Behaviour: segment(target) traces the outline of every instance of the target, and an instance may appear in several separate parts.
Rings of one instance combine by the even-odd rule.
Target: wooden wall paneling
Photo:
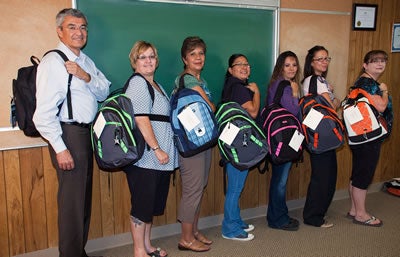
[[[218,147],[217,146],[213,153],[213,160],[214,160],[211,167],[210,176],[213,176],[213,184],[208,183],[208,187],[212,186],[214,189],[213,188],[214,196],[214,206],[213,204],[214,215],[224,214],[224,204],[225,200],[224,189],[224,174],[223,167],[220,167],[219,162],[221,158]]]
[[[300,173],[295,171],[293,168],[296,164],[292,164],[292,166],[289,172],[289,174],[286,189],[287,187],[286,194],[286,198],[287,200],[298,199],[299,197],[299,183],[300,177],[299,179]]]
[[[9,234],[8,232],[10,251],[11,256],[24,253],[26,252],[25,244],[26,244],[25,238],[22,196],[22,192],[21,183],[19,157],[18,150],[4,151],[4,169],[5,177],[6,193],[7,211]]]
[[[348,93],[348,90],[351,85],[356,77],[358,73],[358,65],[356,68],[356,63],[355,65],[357,55],[356,50],[356,37],[354,32],[352,33],[350,33],[349,48],[349,63],[348,68],[347,85],[346,83],[347,87],[346,93]]]
[[[178,169],[175,174],[175,191],[174,191],[176,195],[177,202],[176,209],[176,215],[178,218],[178,211],[180,203],[182,192],[182,184],[180,174],[180,170]]]
[[[301,163],[292,163],[291,170],[290,168],[286,189],[286,196],[287,200],[298,199],[301,193],[300,190],[300,181],[302,181],[302,177],[301,179],[302,174],[300,166],[303,164]],[[269,191],[269,187],[268,185],[268,189]]]
[[[90,224],[89,239],[102,237],[103,232],[102,231],[102,215],[101,204],[100,183],[100,171],[96,163],[95,158],[93,161],[93,174],[92,195],[92,200],[91,219]]]
[[[258,197],[260,191],[266,191],[266,188],[259,188],[259,184],[258,182],[261,177],[261,174],[259,173],[257,168],[254,168],[250,170],[249,171],[245,185],[242,193],[240,199],[240,208],[243,209],[253,208],[258,206],[258,201],[259,201]]]
[[[270,177],[271,172],[266,171],[264,174],[260,174],[259,176],[258,183],[258,188],[262,189],[260,190],[258,190],[258,205],[261,206],[266,205],[268,201],[268,197],[269,193]]]
[[[211,156],[212,156],[209,174],[206,189],[204,190],[200,211],[200,217],[203,217],[215,215],[215,208],[214,210],[215,203],[215,199],[217,195],[216,187],[219,187],[216,177],[220,173],[218,167],[218,163],[220,159],[218,149],[216,146],[211,149]]]
[[[128,187],[125,174],[122,172],[112,173],[113,193],[114,191],[113,198],[113,202],[115,229],[114,233],[117,234],[124,233],[130,231],[130,215],[131,205],[129,187]]]
[[[0,157],[0,256],[9,256],[9,240],[8,233],[9,235],[8,227],[7,208],[6,193],[5,182],[4,161],[4,157],[3,159],[4,152],[1,152]]]
[[[391,140],[393,140],[393,156],[396,157],[391,160],[394,166],[400,163],[400,156],[399,152],[398,147],[394,142],[399,142],[400,138],[398,131],[400,131],[399,127],[400,113],[398,110],[400,109],[400,87],[399,89],[400,81],[400,77],[398,72],[394,72],[392,72],[389,81],[391,81],[391,85],[389,85],[392,92],[392,96],[394,105],[394,117],[395,121],[393,127],[393,132],[391,136]],[[394,14],[393,21],[400,23],[400,12],[397,10],[400,10],[400,1],[396,0],[393,8]],[[397,67],[397,71],[400,66],[400,53],[392,53],[390,62],[392,66]],[[400,169],[395,168],[393,177],[400,177]],[[396,69],[392,68],[392,70],[396,71]]]
[[[52,164],[52,163],[48,147],[41,147],[42,155],[44,182],[45,205],[47,225],[47,231],[48,247],[58,247],[58,210],[57,203],[58,181],[56,171]]]
[[[165,212],[166,219],[165,220],[165,224],[169,224],[176,223],[177,221],[177,212],[176,212],[178,205],[179,198],[177,198],[177,188],[176,184],[174,180],[174,175],[171,175],[170,185],[167,202]],[[178,174],[178,171],[175,171],[175,178]]]
[[[389,61],[386,68],[384,75],[380,81],[385,82],[390,81],[393,72],[398,74],[398,66],[394,66],[391,62],[393,59],[394,53],[391,53],[391,46],[392,26],[397,9],[393,9],[396,7],[396,1],[381,1],[380,5],[381,7],[380,25],[379,27],[380,31],[379,36],[379,48],[385,50],[389,55]],[[396,149],[394,144],[393,135],[390,140],[386,140],[382,146],[381,155],[385,158],[380,158],[379,168],[381,172],[379,177],[374,178],[378,181],[388,180],[394,176],[394,170],[392,167],[391,169],[392,163],[386,160],[395,159],[397,154],[391,149]],[[388,85],[393,98],[394,93],[392,88],[396,88],[395,84]]]
[[[160,226],[164,224],[167,224],[165,220],[166,220],[166,214],[164,211],[164,214],[159,216],[154,216],[153,219],[153,226]]]
[[[349,180],[351,172],[351,160],[352,162],[350,148],[349,148],[346,143],[341,149],[337,151],[338,169],[336,188],[337,189],[345,189],[347,188],[349,184]]]
[[[115,217],[113,203],[113,191],[112,174],[108,172],[100,171],[99,176],[100,197],[101,201],[101,211],[102,233],[102,237],[110,236],[115,234]]]
[[[26,251],[30,252],[48,248],[46,212],[45,203],[44,180],[44,175],[42,161],[42,152],[40,148],[36,148],[32,149],[23,149],[19,150],[21,181],[24,222],[24,227],[26,243]]]
[[[298,165],[297,168],[295,165],[295,171],[296,169],[298,173],[299,171],[299,198],[301,198],[306,197],[311,175],[311,166],[309,157],[309,153],[305,150],[303,153],[303,162]]]

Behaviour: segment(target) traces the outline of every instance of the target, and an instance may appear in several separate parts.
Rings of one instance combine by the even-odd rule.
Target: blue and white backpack
[[[174,141],[179,153],[183,157],[189,157],[199,153],[212,147],[217,143],[218,135],[217,125],[214,114],[211,108],[199,93],[194,90],[190,89],[184,87],[184,73],[179,80],[179,86],[176,91],[172,94],[170,101],[171,110],[170,115],[170,120],[172,128],[174,132]]]

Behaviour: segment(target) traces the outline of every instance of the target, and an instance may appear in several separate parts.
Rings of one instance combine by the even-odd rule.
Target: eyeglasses
[[[69,30],[76,31],[82,31],[87,32],[87,25],[75,26],[77,25],[70,24],[65,27]]]
[[[317,57],[319,58],[314,58],[313,61],[316,61],[322,63],[320,62],[326,61],[324,62],[329,62],[333,59],[330,57]]]
[[[388,60],[385,58],[381,58],[377,57],[379,58],[374,58],[369,61],[369,63],[387,63]]]
[[[156,56],[154,55],[144,56],[146,55],[141,55],[140,57],[139,55],[137,59],[140,60],[144,60],[148,59],[151,60],[151,61],[156,59]]]
[[[235,63],[237,64],[232,64],[231,68],[232,67],[237,66],[243,67],[247,67],[250,68],[251,67],[250,64],[246,63]]]

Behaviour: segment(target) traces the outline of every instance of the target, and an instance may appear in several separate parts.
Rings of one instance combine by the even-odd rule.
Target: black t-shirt
[[[231,77],[227,78],[225,82],[222,94],[222,102],[226,102],[233,101],[238,103],[241,105],[249,101],[252,101],[253,99],[254,92],[253,92],[245,86],[247,86],[248,85],[247,80],[245,81],[239,79],[235,77],[231,76]]]

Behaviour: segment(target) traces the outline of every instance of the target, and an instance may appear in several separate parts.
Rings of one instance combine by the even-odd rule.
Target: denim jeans
[[[292,162],[288,162],[283,164],[278,165],[272,164],[272,174],[270,183],[269,196],[269,201],[267,211],[267,221],[269,226],[275,228],[280,228],[285,225],[289,223],[288,209],[286,203],[286,189],[287,181],[289,173],[291,166]]]
[[[229,163],[228,163],[226,167],[227,177],[227,187],[224,206],[224,218],[222,224],[222,235],[229,237],[233,237],[237,236],[241,234],[246,234],[242,228],[248,225],[241,219],[240,212],[239,199],[243,189],[248,174],[248,170],[241,171],[237,169]]]

